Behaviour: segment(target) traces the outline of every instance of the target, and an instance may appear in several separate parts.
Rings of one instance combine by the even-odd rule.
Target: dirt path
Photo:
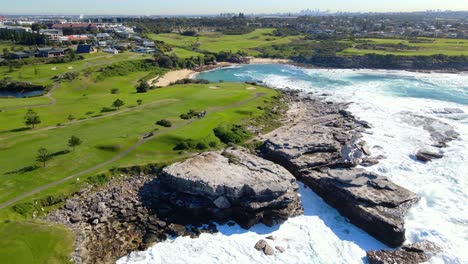
[[[154,130],[145,135],[150,135],[150,133],[153,133],[151,136],[144,136],[136,143],[121,153],[114,157],[106,161],[96,165],[92,167],[82,171],[71,175],[61,179],[36,188],[1,204],[0,205],[0,210],[5,208],[15,203],[20,201],[25,198],[61,184],[68,181],[72,179],[86,174],[92,172],[96,170],[104,167],[124,157],[130,153],[138,147],[158,135],[172,131],[188,125],[197,120],[198,119],[193,119],[172,127],[155,133]],[[207,114],[217,112],[244,105],[257,99],[265,95],[264,93],[257,93],[255,96],[249,99],[232,104],[227,106],[214,108],[213,110],[207,112]]]

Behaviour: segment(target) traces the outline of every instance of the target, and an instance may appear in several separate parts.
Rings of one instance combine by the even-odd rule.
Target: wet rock
[[[423,162],[428,162],[433,160],[434,159],[439,159],[443,158],[443,155],[439,153],[434,152],[427,150],[419,150],[416,155],[416,159]]]
[[[428,241],[417,242],[417,243],[404,246],[402,248],[394,250],[387,250],[371,251],[367,252],[368,260],[370,264],[414,264],[427,262],[432,256],[440,251],[440,248],[433,243]]]
[[[255,244],[254,248],[259,251],[261,251],[266,255],[274,255],[274,249],[270,246],[266,240],[262,239]]]
[[[432,146],[435,146],[441,148],[446,147],[447,143],[459,137],[459,133],[455,131],[455,128],[448,124],[441,121],[437,119],[414,114],[406,112],[400,114],[402,114],[405,121],[409,124],[414,126],[421,127],[425,130],[430,134],[430,138],[433,142]]]
[[[223,196],[218,197],[213,203],[215,204],[217,208],[222,209],[226,209],[231,207],[231,204],[227,198]]]
[[[410,206],[418,200],[417,195],[399,186],[392,183],[385,177],[356,168],[357,165],[370,166],[378,162],[365,154],[371,154],[362,140],[361,130],[365,128],[361,121],[357,120],[350,112],[343,109],[346,105],[338,104],[330,104],[319,101],[307,101],[301,100],[291,107],[294,111],[294,122],[278,129],[272,134],[267,136],[261,152],[265,157],[284,166],[332,206],[353,223],[388,245],[393,247],[400,246],[405,241],[404,216]]]
[[[284,247],[280,246],[275,246],[275,248],[278,252],[283,253],[286,251]]]

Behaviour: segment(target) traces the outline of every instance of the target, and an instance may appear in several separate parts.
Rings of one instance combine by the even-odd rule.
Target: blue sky
[[[324,10],[329,9],[333,11],[418,11],[431,9],[454,10],[468,10],[468,0],[379,0],[329,0],[325,1],[303,0],[0,0],[0,14],[5,13],[41,13],[56,14],[60,13],[71,14],[133,14],[137,15],[164,14],[215,14],[223,12],[267,13],[280,12],[296,12],[308,8],[313,9],[318,8]]]

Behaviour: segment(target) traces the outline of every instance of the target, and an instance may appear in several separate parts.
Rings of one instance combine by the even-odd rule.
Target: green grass
[[[168,54],[174,54],[181,58],[186,58],[202,56],[204,55],[201,53],[186,49],[174,47],[171,51],[166,54],[170,55]]]
[[[252,56],[261,54],[255,48],[277,44],[287,44],[298,37],[276,37],[272,35],[273,29],[258,29],[250,33],[242,35],[224,35],[218,32],[214,33],[203,33],[196,37],[184,36],[177,34],[153,34],[149,36],[152,39],[162,41],[170,45],[191,51],[196,43],[199,44],[198,49],[212,52],[229,51],[235,52],[239,51],[243,51]]]
[[[17,49],[24,48],[25,50],[29,49],[29,46],[22,45],[18,44],[16,44],[9,42],[0,41],[0,51],[3,55],[3,49],[6,48],[9,50],[7,51],[11,51],[11,48],[15,48]]]
[[[430,40],[433,42],[423,43],[412,43],[408,40],[394,39],[381,39],[369,38],[365,39],[358,39],[361,41],[369,41],[370,44],[397,44],[401,43],[405,45],[419,48],[416,50],[381,50],[361,49],[357,49],[356,46],[359,43],[347,41],[354,46],[339,53],[343,55],[362,55],[372,53],[385,55],[390,54],[394,55],[413,56],[425,56],[441,54],[452,56],[468,55],[468,40],[436,38],[431,39],[425,38],[420,38],[423,40]]]
[[[212,131],[216,126],[226,123],[246,123],[253,117],[260,117],[265,112],[256,107],[269,105],[278,91],[260,87],[255,90],[247,90],[251,85],[232,83],[221,83],[219,89],[210,89],[212,85],[180,85],[157,89],[139,95],[135,91],[136,81],[152,72],[152,70],[144,72],[133,72],[125,76],[108,77],[101,81],[95,81],[98,73],[94,73],[87,77],[82,74],[74,82],[61,82],[52,93],[55,103],[38,107],[33,105],[52,102],[50,98],[40,97],[21,99],[0,99],[0,109],[5,109],[0,114],[0,158],[3,162],[0,168],[0,204],[36,188],[85,170],[109,160],[130,148],[146,134],[151,131],[156,134],[150,140],[140,145],[124,157],[97,169],[21,200],[16,205],[32,204],[35,200],[50,195],[54,196],[76,192],[87,185],[86,179],[107,171],[112,168],[157,163],[169,163],[183,159],[194,154],[190,152],[181,152],[172,150],[180,140],[191,139],[206,142],[216,141],[221,144]],[[2,238],[0,253],[0,263],[65,263],[71,250],[73,238],[71,234],[61,227],[49,225],[43,223],[24,221],[31,218],[33,211],[25,211],[22,215],[11,206],[0,211],[0,234]],[[44,168],[40,167],[29,172],[11,173],[25,167],[37,165],[35,158],[38,147],[45,147],[52,153],[68,150],[67,141],[71,135],[77,135],[84,143],[71,153],[55,156]],[[23,115],[30,106],[41,116],[42,123],[33,130],[24,130]],[[193,120],[189,123],[178,116],[191,110],[210,111],[205,118]],[[101,107],[109,107],[118,98],[127,103],[119,110],[108,113],[100,113]],[[173,127],[169,128],[158,127],[154,123],[162,118],[172,121]],[[38,216],[43,216],[55,206],[34,212]],[[70,114],[76,117],[76,121],[70,122],[66,119]],[[120,89],[118,94],[109,93],[112,88]],[[143,104],[139,107],[135,101],[142,98]],[[55,126],[60,122],[63,126]]]
[[[249,123],[253,118],[263,116],[265,110],[279,92],[259,86],[256,90],[245,89],[251,85],[232,83],[221,83],[219,89],[211,89],[212,84],[202,85],[189,84],[156,89],[143,94],[136,93],[135,87],[139,79],[154,73],[156,69],[146,69],[119,76],[97,78],[99,68],[116,62],[142,59],[148,57],[133,53],[113,55],[99,53],[85,55],[85,60],[62,64],[51,64],[22,67],[9,72],[7,67],[0,67],[0,75],[14,79],[51,86],[53,76],[70,71],[80,72],[79,78],[71,82],[65,81],[58,84],[49,96],[20,99],[0,99],[0,143],[0,182],[0,204],[40,187],[101,164],[125,152],[152,130],[154,136],[119,159],[60,184],[22,199],[14,205],[24,206],[47,196],[69,195],[87,186],[87,177],[92,177],[116,167],[125,167],[152,163],[165,164],[187,158],[195,153],[188,151],[175,151],[174,147],[181,140],[190,139],[207,143],[214,141],[221,147],[221,142],[214,136],[213,128],[226,123],[236,124]],[[63,227],[30,220],[33,214],[40,217],[61,204],[41,209],[30,207],[22,213],[11,206],[0,210],[0,263],[66,263],[73,246],[74,237],[70,231]],[[268,30],[245,35],[238,46],[228,45],[236,36],[226,36],[217,46],[253,52],[258,43],[286,42],[286,39],[275,38],[271,41],[259,40],[267,37]],[[39,147],[45,147],[53,154],[69,149],[66,141],[73,135],[78,136],[84,143],[73,151],[56,156],[48,162],[45,168],[39,167],[31,171],[17,172],[23,168],[36,165],[35,157]],[[35,109],[43,122],[34,129],[24,129],[23,118],[28,108]],[[183,120],[178,116],[191,110],[200,111],[207,110],[208,114],[203,119]],[[117,99],[123,100],[126,105],[113,112],[101,113],[102,107],[109,107]],[[175,47],[173,52],[182,57],[197,56],[201,54],[181,47]],[[156,126],[154,122],[165,118],[174,125],[169,128]],[[111,89],[119,89],[119,94],[111,94]],[[72,114],[76,119],[70,122],[66,119]],[[139,98],[143,101],[141,107],[136,103]],[[205,39],[214,39],[214,34]],[[90,74],[84,74],[86,69]]]
[[[73,249],[74,235],[64,227],[52,225],[40,222],[24,221],[22,222],[13,222],[5,224],[0,224],[0,263],[16,264],[53,263],[61,264],[69,262],[69,255]]]
[[[115,62],[146,58],[149,56],[130,52],[114,55],[103,53],[86,54],[85,59],[68,63],[52,64],[30,65],[24,66],[20,68],[15,68],[11,73],[8,66],[0,66],[0,76],[5,77],[9,77],[15,80],[28,81],[36,84],[49,85],[53,83],[52,77],[68,72],[75,71],[81,71],[85,69],[106,65]]]
[[[255,107],[266,104],[259,98],[250,103],[230,109],[220,110],[237,102],[247,100],[255,96],[257,92],[266,93],[265,99],[277,93],[275,91],[260,87],[256,90],[246,90],[245,84],[220,83],[221,89],[209,89],[209,85],[198,85],[176,86],[153,90],[144,94],[135,93],[136,80],[148,73],[139,72],[125,76],[108,78],[101,82],[95,83],[91,81],[92,77],[70,82],[62,83],[53,94],[57,101],[55,105],[33,108],[42,118],[42,124],[32,130],[14,132],[23,128],[23,117],[26,109],[13,109],[0,113],[0,160],[5,161],[5,166],[0,167],[0,203],[8,200],[37,187],[91,167],[112,158],[135,143],[145,134],[156,128],[154,124],[159,119],[169,119],[175,126],[186,122],[178,117],[190,109],[214,111],[205,118],[196,121],[185,127],[164,133],[144,145],[112,166],[150,163],[156,161],[166,161],[176,157],[177,153],[172,150],[177,138],[214,138],[211,130],[221,122],[240,122],[245,119],[247,110],[257,115],[263,113]],[[19,174],[4,174],[34,164],[37,148],[46,147],[53,153],[67,149],[66,141],[72,134],[81,138],[85,144],[71,153],[56,157],[48,163],[47,168]],[[98,118],[91,117],[99,114],[102,107],[109,106],[118,98],[127,103],[120,111],[104,113]],[[82,120],[68,124],[67,118],[70,114]],[[121,92],[116,95],[109,92],[111,88],[118,88]],[[142,107],[136,107],[136,99],[143,99]],[[104,150],[102,146],[106,147],[115,146],[115,151]],[[54,127],[58,123],[66,124],[60,127]],[[38,99],[19,99],[25,101]],[[165,128],[159,128],[163,133]]]

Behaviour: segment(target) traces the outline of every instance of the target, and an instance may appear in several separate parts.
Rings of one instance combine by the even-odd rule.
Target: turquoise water
[[[408,243],[429,239],[443,248],[442,253],[431,259],[431,263],[468,263],[468,181],[468,75],[454,74],[428,74],[397,71],[304,69],[291,66],[270,64],[272,65],[246,65],[219,69],[198,74],[197,78],[219,81],[243,82],[248,81],[262,82],[270,87],[299,89],[330,101],[351,102],[349,110],[359,118],[367,121],[373,126],[364,136],[373,157],[384,156],[380,163],[367,169],[385,176],[394,182],[418,194],[422,198],[409,212],[405,219],[406,237]],[[237,226],[218,226],[219,234],[204,234],[195,239],[181,237],[160,243],[143,252],[136,252],[119,260],[118,264],[129,263],[263,263],[357,263],[366,263],[366,250],[386,249],[381,243],[351,224],[309,189],[300,187],[301,199],[305,209],[305,215],[289,219],[285,223],[270,228],[263,225],[257,225],[248,230],[244,230]],[[425,164],[415,161],[412,157],[420,148],[431,148],[432,142],[428,132],[416,122],[422,117],[435,119],[453,126],[461,136],[440,151],[444,154],[444,158]],[[255,242],[270,235],[276,236],[274,244],[285,248],[286,252],[273,256],[265,256],[254,249]]]
[[[458,81],[452,79],[449,83],[439,79],[434,80],[430,74],[409,73],[399,74],[380,71],[341,71],[341,75],[336,73],[340,70],[305,70],[301,68],[286,65],[268,64],[263,65],[248,65],[236,67],[229,67],[207,72],[201,73],[196,77],[200,79],[206,79],[215,82],[222,80],[228,82],[263,81],[267,81],[269,77],[292,79],[296,82],[305,82],[311,88],[318,88],[326,91],[331,90],[340,89],[346,86],[359,86],[373,85],[378,86],[384,92],[400,97],[424,98],[429,99],[451,102],[468,105],[468,78],[466,77]]]

